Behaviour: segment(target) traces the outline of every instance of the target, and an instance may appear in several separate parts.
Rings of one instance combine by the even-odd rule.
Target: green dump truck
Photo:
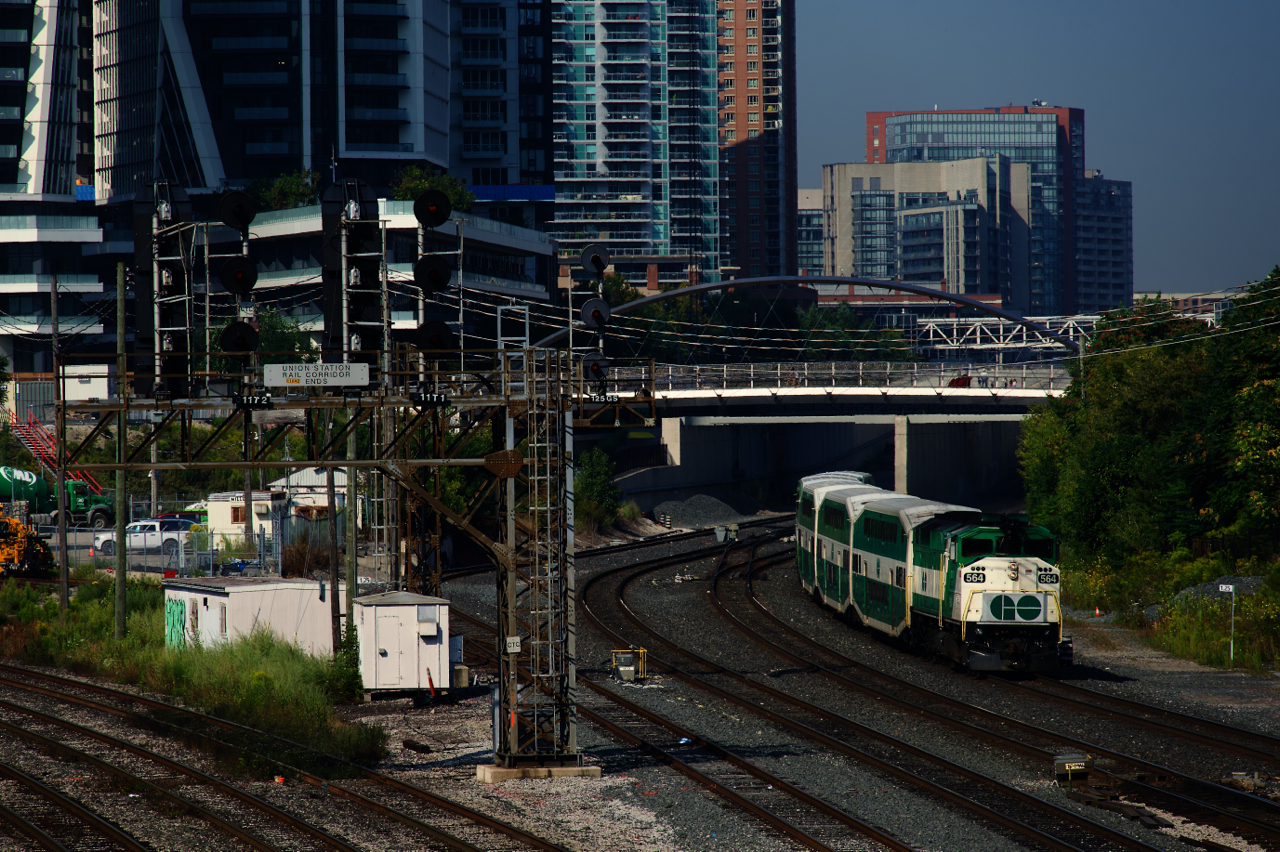
[[[36,473],[0,465],[0,504],[10,506],[23,502],[27,503],[27,517],[30,522],[43,525],[57,523],[57,494],[43,477]],[[98,529],[104,529],[115,524],[113,500],[94,493],[87,482],[70,480],[65,483],[68,524],[72,526],[86,526]],[[11,508],[10,515],[18,513]]]

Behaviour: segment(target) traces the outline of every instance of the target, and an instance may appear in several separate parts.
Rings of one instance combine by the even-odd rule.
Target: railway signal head
[[[581,319],[587,328],[599,331],[604,329],[608,324],[611,314],[611,310],[607,302],[598,298],[594,298],[587,301],[581,309]]]
[[[438,227],[448,220],[452,212],[452,205],[447,195],[439,190],[430,189],[425,191],[415,199],[413,207],[415,218],[424,226],[430,228]]]
[[[602,382],[607,379],[610,365],[608,359],[599,354],[590,354],[583,357],[582,362],[584,380]]]
[[[602,244],[590,244],[583,249],[580,256],[582,266],[592,274],[598,277],[603,275],[606,269],[610,264],[610,259],[608,251]]]
[[[426,255],[416,261],[413,268],[413,275],[415,283],[425,294],[431,294],[443,291],[448,285],[451,279],[452,271],[448,263],[443,257],[436,255]]]
[[[257,282],[258,276],[256,265],[248,257],[237,256],[228,259],[223,265],[219,274],[220,281],[226,290],[243,298],[247,298]]]
[[[240,190],[234,190],[224,194],[220,199],[218,205],[218,217],[225,225],[241,233],[245,233],[256,216],[257,205],[249,194]]]
[[[242,321],[236,321],[227,325],[223,330],[219,338],[220,346],[224,352],[238,354],[248,354],[254,352],[258,349],[260,341],[259,334],[249,323]]]
[[[414,341],[416,348],[426,351],[451,351],[457,349],[457,342],[451,329],[444,322],[433,320],[422,324],[415,334]]]

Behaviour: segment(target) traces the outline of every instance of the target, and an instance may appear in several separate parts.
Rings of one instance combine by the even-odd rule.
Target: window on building
[[[747,44],[747,55],[759,55],[759,46],[754,44]]]
[[[754,139],[759,137],[760,131],[757,129],[749,129],[749,138]]]
[[[733,95],[728,95],[723,98],[722,106],[727,107],[731,107],[735,105],[736,97]]]
[[[726,9],[721,11],[722,20],[727,21],[733,21],[734,19],[735,11],[732,9]]]
[[[735,32],[734,28],[730,27],[731,28],[726,28],[722,31],[721,36],[727,39],[733,39],[735,36]]]
[[[750,242],[757,243],[761,241],[761,232],[757,231],[750,231]],[[758,249],[754,249],[754,251],[759,251]],[[758,219],[758,215],[756,218]]]
[[[759,150],[760,150],[758,146],[748,146],[747,152],[749,157],[755,157],[759,156]]]
[[[758,61],[747,61],[747,72],[754,72],[758,71]]]
[[[759,113],[754,112],[750,112],[748,115],[748,121],[751,123],[759,123]]]
[[[751,260],[759,260],[761,256],[761,249],[757,247],[752,247],[750,250],[750,256],[749,254]],[[752,234],[753,238],[758,238],[758,234]]]
[[[736,141],[736,131],[731,129],[724,132],[727,141]]]
[[[750,78],[747,82],[747,88],[751,89],[755,89],[759,88],[759,80],[756,78]]]
[[[725,112],[723,118],[724,122],[727,124],[735,123],[735,112]]]
[[[749,225],[754,226],[760,226],[760,214],[756,213],[750,213],[749,216]]]
[[[759,102],[759,95],[747,95],[748,102],[748,106],[757,106]]]
[[[722,88],[730,89],[734,87],[735,83],[735,79],[730,77],[722,80]]]
[[[753,162],[748,164],[748,174],[759,174],[760,168],[760,164],[757,162]]]
[[[245,510],[243,506],[231,506],[231,521],[233,525],[243,525],[245,522]]]
[[[746,20],[751,21],[757,20],[757,9],[746,9]]]
[[[721,71],[728,73],[732,73],[734,70],[734,62],[730,61],[721,63]]]

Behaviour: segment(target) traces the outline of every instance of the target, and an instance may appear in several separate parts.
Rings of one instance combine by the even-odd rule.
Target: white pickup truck
[[[126,541],[130,552],[139,553],[158,551],[166,555],[175,554],[188,543],[193,522],[189,520],[177,518],[165,518],[137,521],[126,526]],[[114,530],[95,535],[93,546],[95,555],[110,557],[116,554],[116,539]]]

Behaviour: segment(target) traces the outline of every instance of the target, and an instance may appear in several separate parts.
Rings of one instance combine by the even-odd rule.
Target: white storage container
[[[378,692],[400,692],[449,689],[451,684],[449,620],[449,603],[446,599],[399,591],[394,591],[356,598],[354,618],[359,639],[361,670],[366,697]]]

